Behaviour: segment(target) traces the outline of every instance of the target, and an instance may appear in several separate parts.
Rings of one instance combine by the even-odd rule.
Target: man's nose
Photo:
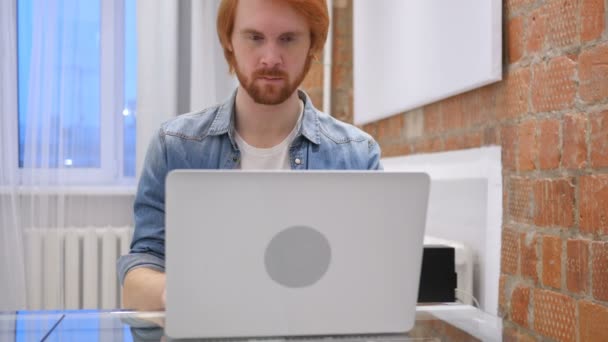
[[[280,48],[277,44],[269,43],[271,44],[266,44],[263,48],[261,60],[261,64],[262,64],[266,67],[271,68],[281,64],[282,62],[282,53]]]

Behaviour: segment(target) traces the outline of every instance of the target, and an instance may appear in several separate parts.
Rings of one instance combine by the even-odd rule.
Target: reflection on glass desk
[[[173,341],[163,335],[164,312],[102,311],[76,310],[78,311],[32,311],[0,312],[0,341]],[[251,339],[257,342],[261,341],[328,342],[393,342],[420,341],[502,341],[502,320],[469,305],[451,304],[417,306],[415,327],[406,334],[346,336],[333,337],[261,338]]]

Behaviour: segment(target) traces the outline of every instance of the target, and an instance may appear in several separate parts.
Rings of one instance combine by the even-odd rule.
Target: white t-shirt
[[[235,141],[241,153],[241,158],[239,167],[243,170],[291,170],[289,151],[289,147],[295,138],[300,126],[303,114],[303,104],[300,100],[300,116],[295,126],[288,136],[281,143],[269,148],[257,148],[246,143],[239,134],[235,131]]]

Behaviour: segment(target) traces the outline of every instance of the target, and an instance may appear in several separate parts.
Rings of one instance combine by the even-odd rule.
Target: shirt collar
[[[219,108],[209,130],[209,135],[217,135],[228,134],[231,143],[236,149],[236,144],[234,138],[234,112],[237,89],[235,89],[231,95]],[[320,144],[320,125],[318,112],[312,103],[308,95],[303,91],[298,89],[298,96],[303,101],[304,105],[303,115],[301,125],[296,136],[302,135],[315,144]]]

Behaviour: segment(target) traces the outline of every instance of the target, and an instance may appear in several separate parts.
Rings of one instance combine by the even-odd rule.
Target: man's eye
[[[253,41],[259,41],[263,40],[263,37],[259,35],[250,35],[249,39]]]
[[[281,38],[281,41],[285,43],[293,42],[296,39],[292,36],[286,36]]]

